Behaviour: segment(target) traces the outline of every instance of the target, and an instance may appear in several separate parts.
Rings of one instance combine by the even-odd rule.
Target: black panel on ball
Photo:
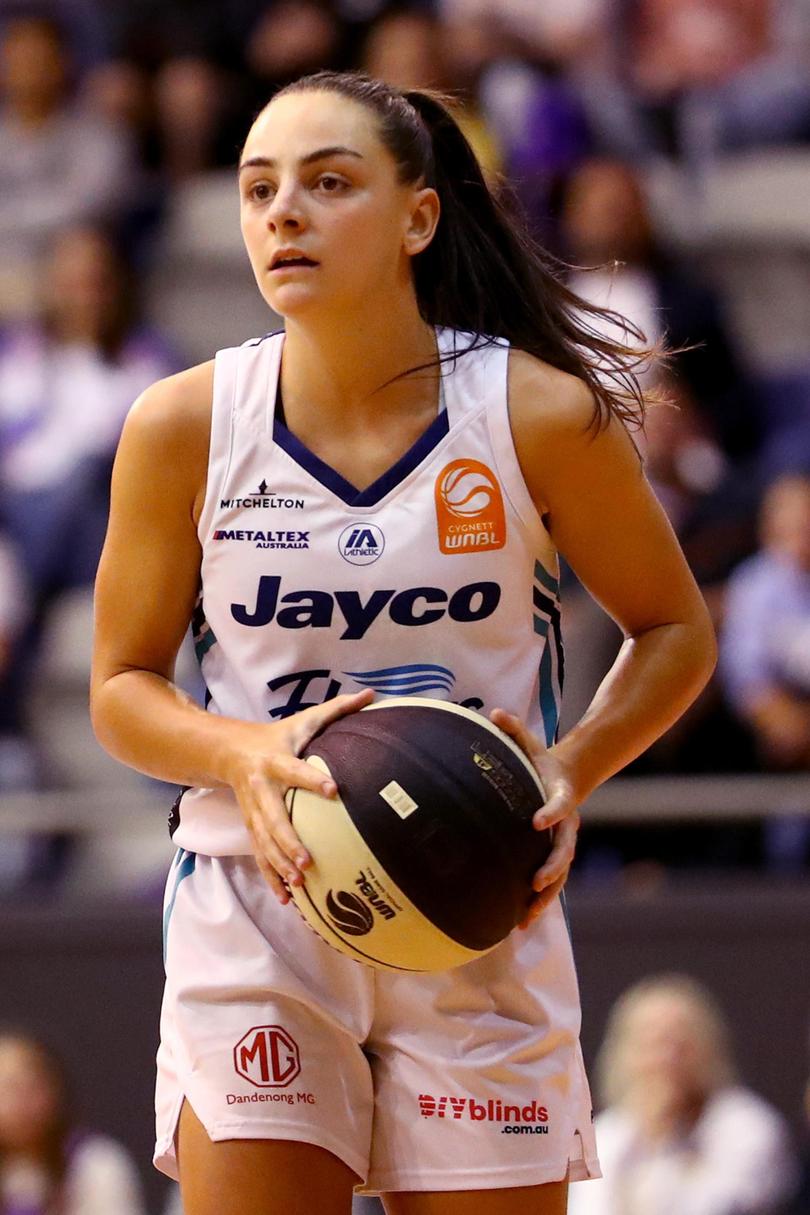
[[[311,743],[306,753],[320,755],[329,767],[351,819],[384,870],[410,900],[438,929],[469,949],[485,950],[504,938],[521,918],[531,895],[531,877],[548,855],[551,844],[550,832],[537,833],[530,821],[542,799],[531,773],[485,722],[431,706],[393,706],[338,719]],[[403,819],[379,794],[392,781],[396,781],[419,807]]]

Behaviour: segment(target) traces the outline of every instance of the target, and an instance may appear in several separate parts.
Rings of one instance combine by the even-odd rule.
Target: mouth
[[[276,254],[271,261],[269,268],[270,272],[275,273],[297,269],[301,269],[316,268],[320,263],[304,255],[295,253],[289,254]]]

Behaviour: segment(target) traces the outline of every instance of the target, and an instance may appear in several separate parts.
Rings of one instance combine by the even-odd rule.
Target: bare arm
[[[517,352],[510,363],[510,408],[517,452],[529,490],[557,546],[584,585],[622,629],[625,639],[614,663],[580,721],[547,753],[532,739],[532,756],[559,792],[536,821],[539,827],[562,820],[597,787],[641,753],[680,717],[708,680],[716,662],[716,647],[708,611],[668,521],[647,482],[633,444],[622,426],[614,421],[598,433],[588,429],[593,406],[590,393],[581,382]],[[572,815],[573,830],[558,833],[558,844],[571,845],[567,854],[556,847],[543,877],[563,878],[572,857],[576,823]]]
[[[196,527],[204,498],[209,436],[212,369],[210,363],[153,385],[135,404],[124,429],[113,473],[110,520],[96,585],[96,620],[90,708],[97,738],[112,755],[141,771],[179,784],[232,787],[253,837],[259,863],[278,896],[287,901],[278,873],[295,882],[308,858],[291,827],[284,807],[283,792],[293,783],[331,796],[335,785],[297,756],[311,736],[328,721],[368,701],[368,696],[345,696],[277,723],[257,723],[225,718],[205,712],[172,683],[176,656],[187,629],[199,588],[201,553]]]

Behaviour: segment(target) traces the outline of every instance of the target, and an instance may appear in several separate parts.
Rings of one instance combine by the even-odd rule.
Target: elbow
[[[105,736],[104,691],[105,683],[95,678],[91,680],[89,696],[89,714],[93,732],[98,743],[106,749]]]
[[[695,674],[696,692],[701,691],[709,682],[716,670],[719,658],[719,651],[717,634],[708,609],[704,603],[689,632],[689,650]]]
[[[90,681],[89,702],[89,714],[92,728],[96,739],[100,746],[110,754],[115,754],[114,747],[114,733],[111,720],[112,713],[109,692],[109,684],[112,677],[104,677],[94,674]]]

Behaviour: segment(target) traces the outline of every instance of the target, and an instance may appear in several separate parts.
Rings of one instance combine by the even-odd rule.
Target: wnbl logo
[[[341,532],[338,542],[339,553],[347,561],[356,565],[367,565],[373,563],[381,556],[385,546],[385,540],[382,530],[374,524],[368,523],[356,523],[350,525]]]

